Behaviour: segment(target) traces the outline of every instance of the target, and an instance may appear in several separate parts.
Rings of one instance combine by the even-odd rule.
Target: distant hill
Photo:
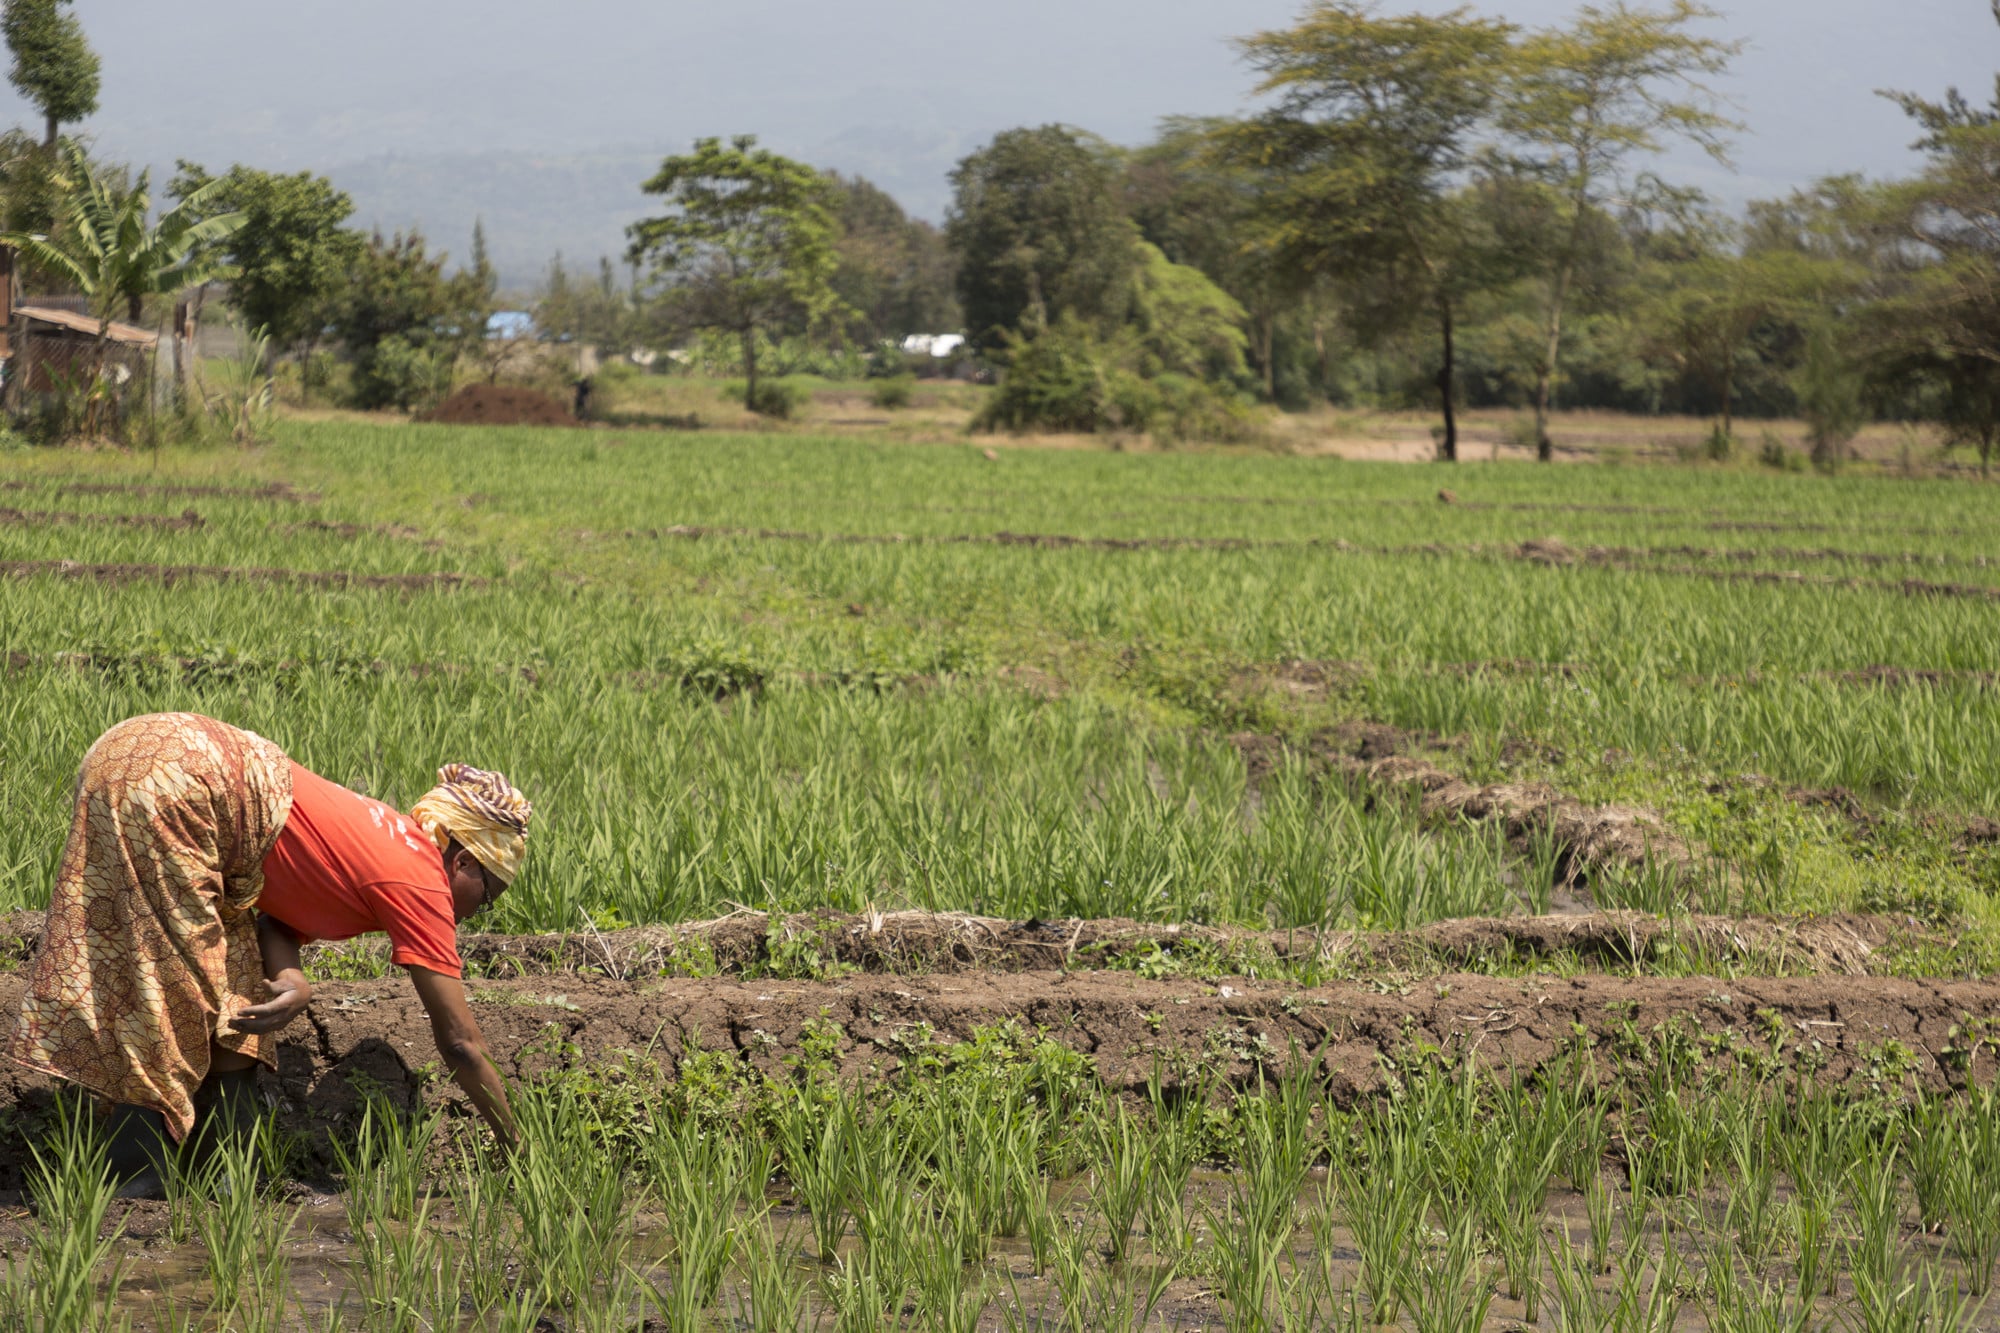
[[[639,188],[666,155],[688,145],[622,146],[565,154],[506,150],[373,156],[329,169],[327,175],[355,198],[357,224],[391,231],[415,226],[456,261],[467,259],[474,219],[483,219],[490,254],[504,288],[526,292],[540,282],[553,255],[560,251],[572,276],[594,274],[600,254],[622,264],[626,226],[646,213],[651,200]],[[935,126],[852,127],[806,148],[773,142],[770,146],[822,167],[864,176],[894,195],[914,216],[941,219],[950,199],[949,171],[985,137]]]

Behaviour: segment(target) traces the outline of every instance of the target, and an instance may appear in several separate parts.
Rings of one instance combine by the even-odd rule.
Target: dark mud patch
[[[205,527],[205,520],[194,509],[187,509],[178,515],[152,514],[97,514],[63,511],[28,511],[0,506],[0,524],[34,526],[74,525],[131,527],[164,530],[190,530]]]
[[[9,479],[0,481],[0,490],[17,491],[49,488],[58,493],[178,498],[204,498],[230,500],[267,501],[308,504],[317,503],[322,498],[318,493],[300,490],[285,482],[274,482],[258,487],[235,487],[222,485],[100,482],[78,482],[57,480]]]
[[[0,561],[0,576],[15,577],[47,576],[109,584],[158,583],[169,587],[193,581],[216,581],[313,587],[421,591],[485,586],[487,579],[451,572],[400,574],[364,574],[346,571],[312,571],[257,567],[110,563],[101,564],[59,560]]]
[[[1915,597],[2000,601],[2000,586],[1935,581],[1915,578],[1893,580],[1808,574],[1795,570],[1754,570],[1715,568],[1688,564],[1656,563],[1652,552],[1643,548],[1572,547],[1554,537],[1526,541],[1511,549],[1516,560],[1551,567],[1589,566],[1727,582],[1889,592]]]

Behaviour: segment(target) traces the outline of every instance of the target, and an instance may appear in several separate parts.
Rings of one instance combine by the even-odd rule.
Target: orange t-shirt
[[[390,936],[393,963],[418,966],[454,977],[463,973],[456,947],[456,919],[442,855],[415,821],[389,807],[318,776],[293,762],[293,806],[279,836],[262,863],[266,882],[256,906],[303,940],[340,940],[379,930]]]

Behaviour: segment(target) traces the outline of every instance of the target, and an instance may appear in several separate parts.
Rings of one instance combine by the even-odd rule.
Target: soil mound
[[[574,426],[579,424],[568,408],[550,396],[525,387],[481,384],[468,386],[457,391],[420,419],[442,424],[485,425]]]

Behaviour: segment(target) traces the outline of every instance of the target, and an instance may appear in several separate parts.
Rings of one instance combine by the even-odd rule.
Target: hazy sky
[[[152,0],[75,0],[104,66],[103,109],[84,125],[107,153],[166,166],[175,158],[327,170],[383,158],[510,152],[558,156],[616,149],[666,152],[699,135],[756,132],[774,146],[880,179],[920,213],[941,212],[949,164],[999,128],[1063,120],[1127,143],[1143,139],[1163,114],[1226,112],[1244,107],[1250,81],[1228,39],[1292,19],[1298,0],[723,0],[638,3],[624,0],[206,0],[175,6]],[[1883,86],[1935,93],[1954,82],[1983,101],[2000,66],[2000,34],[1985,0],[1735,0],[1718,30],[1749,43],[1726,87],[1748,129],[1736,146],[1737,175],[1725,178],[1692,153],[1668,160],[1666,171],[1732,201],[1780,192],[1836,170],[1894,173],[1909,167],[1910,125],[1872,90]],[[1486,0],[1477,7],[1530,25],[1559,21],[1575,7],[1570,0]],[[9,89],[0,113],[29,118]]]

